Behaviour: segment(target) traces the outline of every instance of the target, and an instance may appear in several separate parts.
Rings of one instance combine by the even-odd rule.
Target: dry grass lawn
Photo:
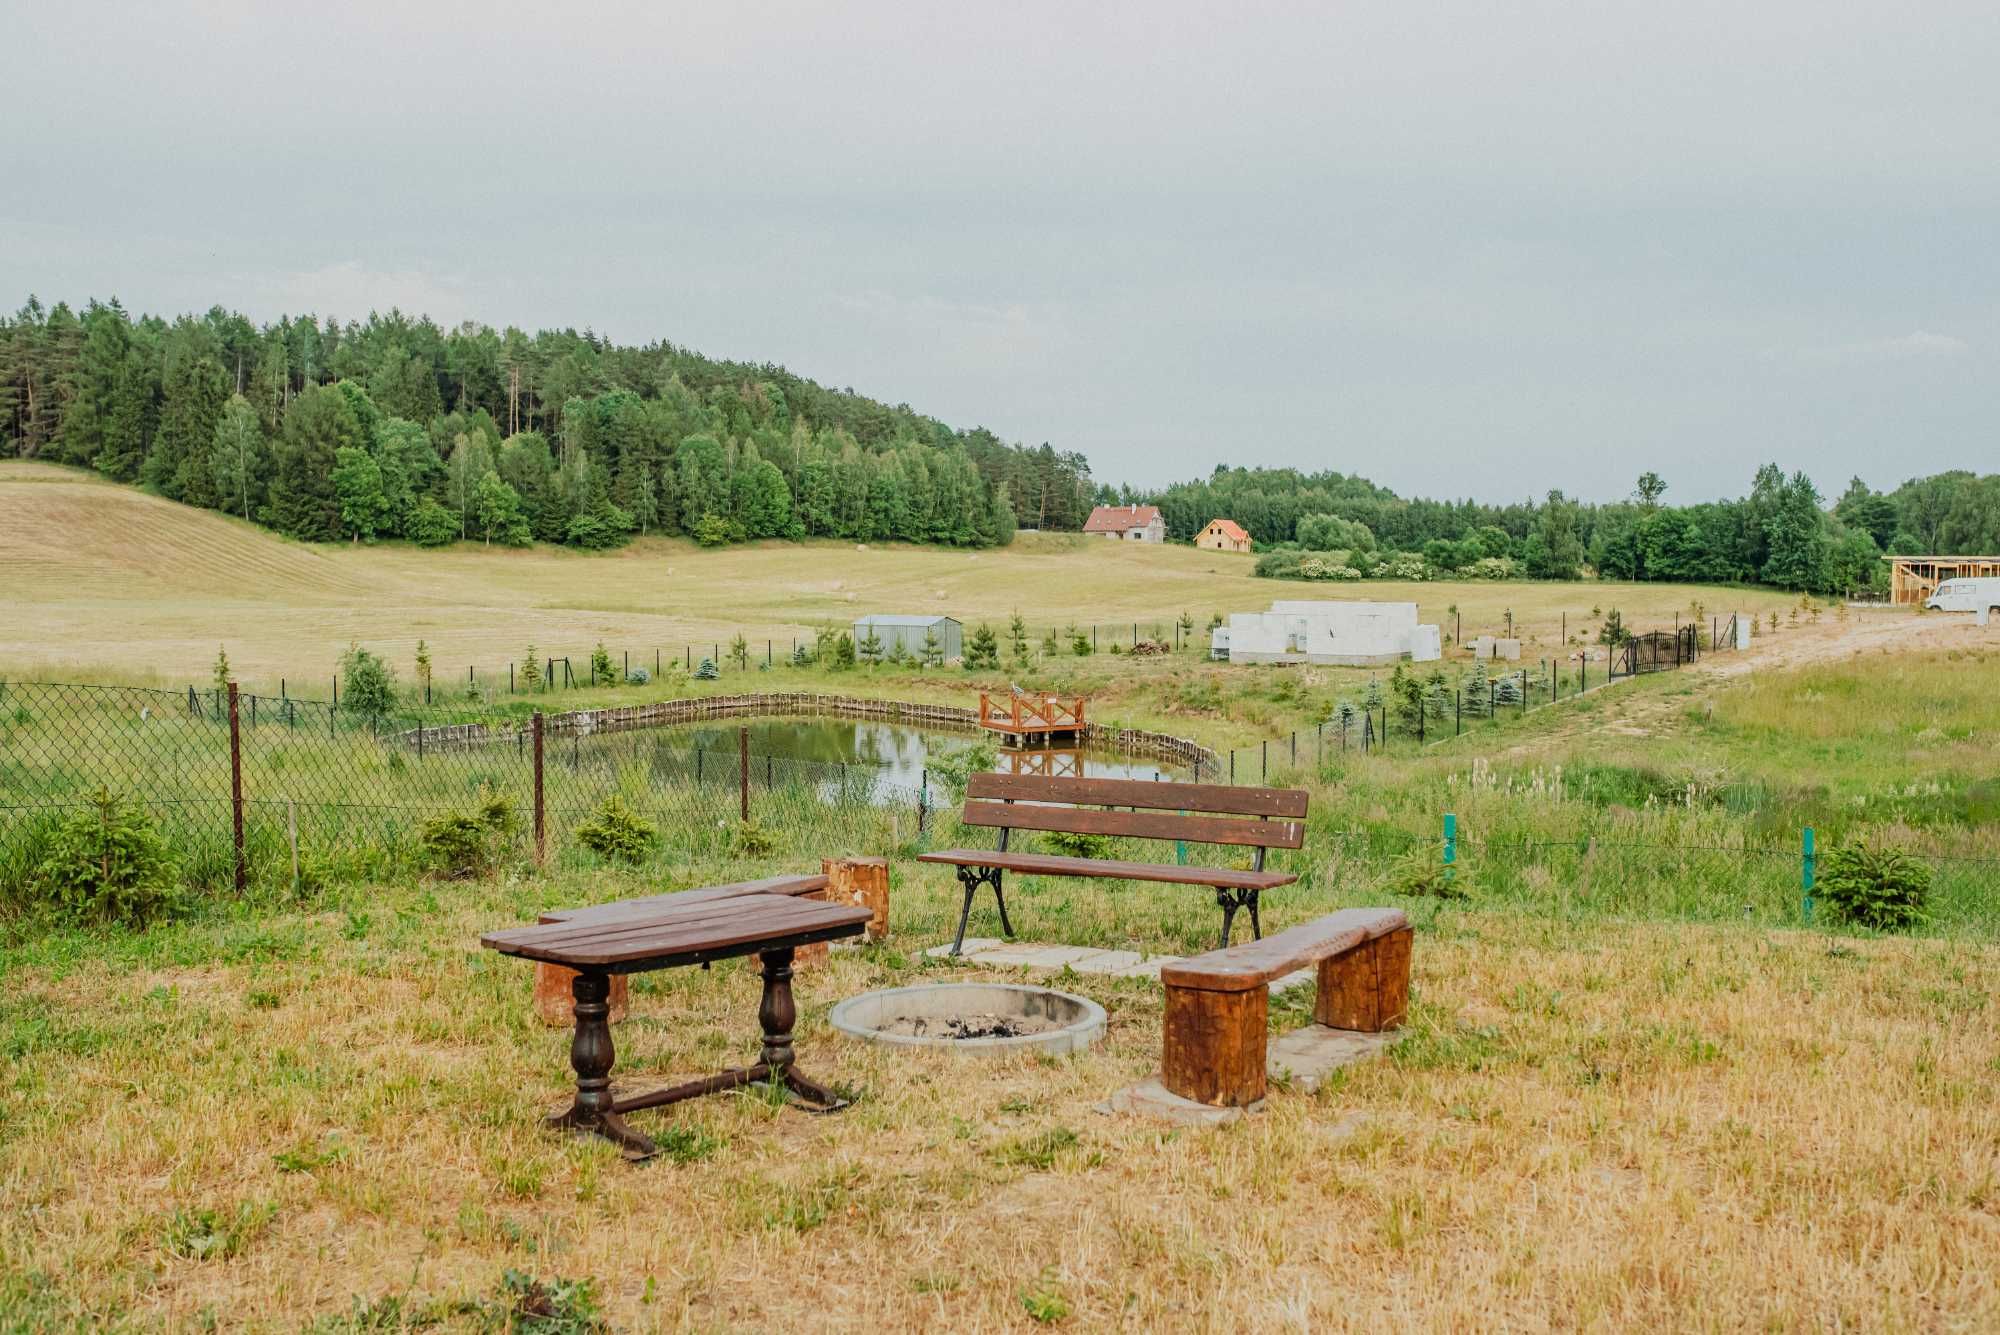
[[[840,995],[912,981],[949,908],[946,883],[900,872],[891,942],[801,977],[803,1062],[863,1093],[850,1112],[820,1119],[738,1095],[639,1118],[678,1154],[635,1168],[602,1145],[544,1134],[533,1117],[564,1096],[566,1036],[530,1019],[528,967],[475,949],[479,931],[525,919],[541,904],[632,891],[608,882],[383,888],[330,913],[186,924],[139,938],[45,938],[10,953],[4,1015],[9,1078],[0,1096],[0,1324],[298,1327],[313,1320],[489,1320],[503,1272],[591,1280],[615,1328],[995,1329],[1059,1320],[1075,1328],[1994,1328],[2000,1321],[1999,1035],[1990,1006],[2000,951],[1983,945],[1533,918],[1501,912],[1420,911],[1412,1020],[1393,1051],[1313,1096],[1277,1091],[1266,1112],[1224,1130],[1174,1130],[1093,1110],[1157,1063],[1161,996],[1151,983],[1075,979],[1112,1017],[1107,1043],[1082,1058],[983,1065],[889,1054],[834,1037],[823,1014]],[[705,1071],[754,1052],[755,976],[741,964],[647,977],[618,1036],[627,1080]]]
[[[1211,613],[1264,608],[1276,597],[1416,599],[1426,619],[1446,623],[1450,605],[1459,606],[1465,635],[1501,630],[1508,609],[1531,644],[1558,645],[1565,613],[1573,631],[1596,608],[1619,607],[1633,628],[1668,623],[1698,600],[1713,611],[1782,609],[1796,601],[1779,594],[1672,585],[1371,583],[1337,587],[1255,579],[1252,558],[1177,547],[1143,548],[1069,536],[1024,536],[1004,552],[971,552],[824,542],[703,550],[681,540],[647,539],[608,555],[543,548],[514,552],[465,544],[449,550],[298,544],[215,512],[190,508],[54,464],[0,460],[0,569],[8,573],[7,617],[0,620],[0,667],[15,676],[161,677],[171,682],[205,679],[222,641],[246,689],[275,689],[278,677],[321,682],[350,641],[365,643],[408,671],[418,639],[427,640],[442,680],[460,679],[467,664],[502,673],[530,641],[548,653],[582,655],[599,640],[649,663],[653,650],[726,643],[734,632],[781,642],[869,612],[940,612],[1002,628],[1016,609],[1037,629],[1074,623],[1167,625],[1184,610],[1204,629]]]

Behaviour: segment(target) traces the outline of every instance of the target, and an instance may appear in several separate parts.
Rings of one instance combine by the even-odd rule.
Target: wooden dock
[[[1012,746],[1045,749],[1057,741],[1077,742],[1087,732],[1084,697],[1060,697],[1050,693],[1029,693],[1016,690],[997,699],[986,691],[980,694],[977,721],[978,727],[1007,737]]]

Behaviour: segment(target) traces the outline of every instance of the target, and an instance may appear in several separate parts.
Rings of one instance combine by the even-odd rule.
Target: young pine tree
[[[990,670],[999,667],[999,657],[997,637],[989,624],[982,623],[975,628],[970,645],[963,659],[963,666],[968,670]]]
[[[1026,626],[1019,612],[1015,610],[1010,618],[1009,627],[1010,646],[1013,657],[1017,659],[1023,659],[1027,656],[1028,642]]]
[[[731,641],[728,652],[729,659],[734,663],[739,670],[747,670],[749,662],[749,649],[746,637],[739,631]]]
[[[942,644],[936,635],[934,627],[927,627],[921,649],[921,664],[926,667],[934,667],[942,665],[944,656]]]
[[[866,635],[856,644],[856,651],[860,661],[871,665],[882,661],[884,657],[883,644],[873,624],[869,623]]]
[[[537,646],[531,642],[526,647],[520,670],[520,684],[526,690],[532,692],[539,689],[542,685],[543,669]]]
[[[416,687],[428,700],[432,683],[433,665],[426,641],[420,638],[415,651],[415,667]]]
[[[218,645],[218,654],[211,669],[215,689],[219,692],[226,693],[227,687],[232,677],[232,671],[226,655],[226,650],[222,645]]]

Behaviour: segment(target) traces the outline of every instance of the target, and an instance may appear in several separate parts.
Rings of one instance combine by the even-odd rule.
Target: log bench
[[[577,1086],[570,1106],[547,1119],[551,1126],[599,1135],[618,1145],[628,1158],[643,1159],[657,1152],[653,1141],[625,1122],[625,1114],[769,1079],[816,1110],[833,1111],[845,1101],[796,1070],[792,1038],[796,1010],[791,989],[794,954],[799,947],[862,934],[873,915],[868,908],[771,893],[740,893],[740,887],[715,887],[730,893],[688,892],[580,911],[569,919],[485,934],[481,944],[501,953],[574,970],[571,1059]],[[757,1063],[648,1093],[614,1096],[609,1077],[615,1058],[607,1004],[611,978],[638,972],[699,964],[751,954],[760,955],[763,983],[759,1012],[763,1046]]]
[[[1168,1092],[1202,1104],[1246,1108],[1265,1096],[1269,983],[1311,963],[1318,966],[1315,1022],[1336,1029],[1376,1032],[1401,1024],[1407,1009],[1412,932],[1403,910],[1390,908],[1345,909],[1260,940],[1191,957],[1164,966],[1159,973],[1165,992],[1161,1081]]]
[[[1301,847],[1309,795],[1306,791],[1165,782],[982,774],[971,776],[960,820],[966,825],[999,829],[996,849],[950,849],[920,855],[918,861],[954,865],[965,894],[951,955],[960,954],[974,897],[981,885],[992,887],[1004,935],[1013,936],[1004,901],[1003,876],[1008,870],[1030,875],[1090,877],[1189,885],[1212,889],[1223,915],[1221,945],[1227,947],[1235,913],[1248,908],[1254,937],[1261,937],[1258,900],[1262,891],[1295,882],[1293,874],[1264,870],[1267,849]],[[1250,869],[1123,861],[1009,850],[1009,837],[1014,830],[1095,835],[1254,848]]]

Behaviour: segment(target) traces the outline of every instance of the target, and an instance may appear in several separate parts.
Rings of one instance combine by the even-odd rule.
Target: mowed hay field
[[[360,642],[405,665],[423,638],[443,676],[469,665],[500,671],[532,641],[546,653],[579,655],[599,641],[636,655],[727,641],[734,633],[782,642],[870,612],[941,613],[1002,628],[1016,609],[1032,626],[1140,623],[1142,635],[1187,610],[1203,635],[1210,614],[1264,608],[1275,598],[1416,599],[1425,618],[1451,627],[1448,607],[1458,606],[1465,636],[1500,630],[1509,609],[1530,646],[1559,644],[1565,613],[1572,633],[1596,609],[1618,607],[1634,629],[1666,624],[1699,600],[1711,612],[1784,608],[1797,601],[1780,594],[1670,585],[1475,583],[1329,585],[1255,579],[1252,558],[1177,547],[1145,548],[1068,535],[1023,535],[1008,550],[980,552],[822,542],[703,550],[686,541],[650,538],[605,555],[546,548],[512,551],[465,543],[449,550],[294,543],[237,519],[175,503],[71,469],[36,462],[0,461],[0,557],[6,616],[0,619],[0,670],[17,677],[55,675],[179,681],[204,678],[223,642],[239,679],[254,689],[326,676],[349,642]]]

